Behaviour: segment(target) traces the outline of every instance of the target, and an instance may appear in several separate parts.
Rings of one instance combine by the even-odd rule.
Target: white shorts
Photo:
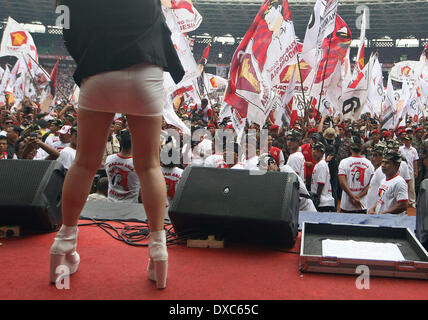
[[[79,108],[94,111],[114,113],[120,113],[141,116],[158,116],[162,115],[164,86],[163,85],[163,68],[147,63],[142,63],[122,70],[105,72],[84,79],[82,82],[79,99]]]

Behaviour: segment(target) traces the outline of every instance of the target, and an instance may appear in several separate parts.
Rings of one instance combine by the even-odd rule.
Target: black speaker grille
[[[195,235],[214,235],[222,237],[226,240],[241,242],[248,242],[278,245],[282,247],[293,247],[297,236],[299,195],[297,177],[286,173],[274,172],[268,172],[262,175],[243,170],[218,169],[197,167],[187,167],[178,186],[172,205],[171,205],[169,213],[174,229],[179,236],[184,237]]]
[[[62,188],[65,176],[65,171],[63,166],[60,162],[56,161],[18,160],[2,160],[0,163],[0,225],[17,225],[21,227],[21,233],[34,232],[48,232],[56,230],[62,222],[61,203],[62,205]]]
[[[31,204],[43,178],[46,174],[50,174],[52,172],[47,172],[48,168],[53,164],[52,161],[19,160],[4,160],[0,162],[1,182],[0,203],[4,206],[27,206]]]

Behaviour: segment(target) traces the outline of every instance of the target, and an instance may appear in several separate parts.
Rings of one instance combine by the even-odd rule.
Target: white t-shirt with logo
[[[52,146],[57,142],[61,140],[60,139],[59,136],[54,135],[56,134],[51,134],[45,139],[45,143]]]
[[[393,178],[389,179],[383,179],[378,189],[378,199],[376,209],[376,214],[379,214],[384,211],[391,207],[397,203],[403,201],[408,201],[408,186],[405,180],[401,176],[397,175]]]
[[[177,186],[182,177],[183,170],[177,167],[167,168],[169,167],[161,167],[162,172],[164,176],[167,188],[167,204],[168,208],[173,199],[175,195],[176,189]]]
[[[358,195],[362,191],[368,186],[373,175],[375,171],[373,166],[371,162],[367,159],[362,156],[352,157],[352,156],[342,160],[339,165],[338,174],[346,177],[346,182],[350,190],[354,195]],[[361,198],[362,208],[358,208],[352,204],[348,195],[345,191],[343,191],[340,205],[341,209],[348,211],[358,211],[367,209],[367,195]]]
[[[63,164],[64,168],[68,170],[71,166],[76,156],[76,149],[74,149],[70,147],[67,147],[62,150],[61,149],[60,155],[57,160]]]
[[[58,151],[60,151],[67,147],[69,147],[70,143],[63,143],[63,142],[59,140],[57,141],[56,142],[52,144],[52,148],[53,147]]]
[[[304,169],[305,159],[303,154],[299,151],[297,151],[289,156],[287,163],[287,165],[291,167],[304,181],[305,178],[304,173]]]
[[[334,207],[335,203],[335,200],[332,195],[332,189],[330,179],[330,173],[328,165],[324,159],[315,164],[313,170],[311,182],[311,193],[317,193],[318,185],[320,184],[324,185],[320,198],[320,202],[319,207]]]
[[[382,180],[386,178],[382,170],[382,169],[381,165],[378,169],[376,169],[375,173],[372,178],[369,188],[367,196],[367,208],[369,209],[373,207],[377,202],[378,198],[378,189]],[[410,176],[408,167],[406,163],[407,162],[401,161],[399,169],[397,173],[406,181],[406,183],[410,180]]]
[[[118,154],[113,154],[106,158],[105,168],[108,180],[108,200],[112,202],[123,202],[138,203],[140,187],[139,179],[134,167],[132,157],[123,157]]]

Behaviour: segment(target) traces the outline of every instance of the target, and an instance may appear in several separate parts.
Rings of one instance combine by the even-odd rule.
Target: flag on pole
[[[36,61],[38,61],[38,55],[36,47],[33,39],[30,33],[20,24],[10,17],[9,16],[7,24],[4,30],[3,35],[2,41],[0,45],[0,57],[5,56],[14,56],[18,58],[22,57],[23,55],[26,57],[28,53]]]
[[[398,100],[396,99],[397,103],[397,110],[394,118],[395,118],[394,126],[396,126],[400,118],[404,117],[404,121],[405,123],[405,118],[407,111],[407,107],[411,97],[411,94],[410,89],[407,82],[407,79],[404,79],[402,83],[402,87],[401,92],[396,92],[396,97],[399,96]]]
[[[261,7],[252,24],[235,52],[230,69],[228,86],[224,101],[239,111],[241,117],[262,126],[275,105],[281,104],[281,97],[285,92],[288,82],[283,80],[280,76],[286,68],[297,63],[297,43],[290,8],[287,0],[266,0]]]
[[[375,114],[380,115],[381,113],[381,108],[384,98],[385,93],[384,92],[384,88],[382,70],[381,64],[379,62],[377,55],[374,55],[373,58],[374,59],[371,70],[366,103],[367,110],[364,110],[363,113],[370,112],[371,116],[374,116]]]
[[[51,72],[50,77],[51,85],[52,95],[55,96],[57,85],[58,67],[59,67],[60,59],[61,58],[59,58],[56,63],[54,67]]]
[[[317,0],[310,18],[305,35],[302,51],[302,57],[312,68],[316,69],[318,66],[321,53],[320,52],[321,47],[326,37],[330,35],[335,30],[335,25],[338,2],[338,0]]]
[[[181,33],[172,33],[171,38],[181,63],[186,73],[180,83],[176,84],[168,72],[164,72],[164,87],[167,94],[169,94],[174,91],[182,87],[187,83],[196,80],[201,74],[192,52],[186,39],[185,35]]]
[[[290,82],[283,96],[282,105],[274,111],[275,124],[281,126],[284,124],[284,118],[289,125],[291,123],[293,103],[294,94],[297,81],[296,82],[298,70],[295,68]]]
[[[10,76],[11,72],[10,71],[9,66],[6,65],[5,70],[2,76],[2,79],[0,83],[0,94],[3,94],[10,80]]]
[[[362,112],[367,99],[370,74],[369,63],[358,75],[356,79],[344,90],[342,98],[342,113],[345,119],[358,120]]]
[[[162,5],[162,9],[168,26],[172,32],[188,33],[195,30],[199,27],[203,20],[201,15],[196,9],[193,5],[191,0],[161,0]]]
[[[205,65],[207,63],[209,56],[211,45],[210,43],[209,43],[204,50],[201,58],[199,62],[200,64]]]
[[[335,70],[338,63],[343,61],[346,56],[348,48],[350,47],[352,34],[351,35],[351,31],[344,20],[338,15],[336,15],[335,27],[329,38],[325,38],[321,46],[322,54],[322,58],[319,64],[315,81],[316,84],[328,79]]]
[[[383,128],[387,129],[391,129],[393,128],[394,118],[395,113],[397,109],[397,102],[395,98],[391,77],[389,77],[385,99],[381,115],[382,121],[381,126],[382,124],[382,130]]]
[[[365,51],[365,46],[366,26],[366,9],[364,9],[362,17],[361,26],[360,39],[358,48],[357,59],[354,69],[354,74],[356,75],[363,70],[365,63],[364,59]]]

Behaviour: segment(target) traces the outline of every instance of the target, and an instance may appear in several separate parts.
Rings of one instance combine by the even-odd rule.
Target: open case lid
[[[381,276],[399,277],[428,279],[428,253],[410,230],[402,227],[384,227],[364,225],[336,224],[303,222],[300,255],[300,271],[332,273],[355,274],[357,266],[362,265],[368,266],[372,275]]]

